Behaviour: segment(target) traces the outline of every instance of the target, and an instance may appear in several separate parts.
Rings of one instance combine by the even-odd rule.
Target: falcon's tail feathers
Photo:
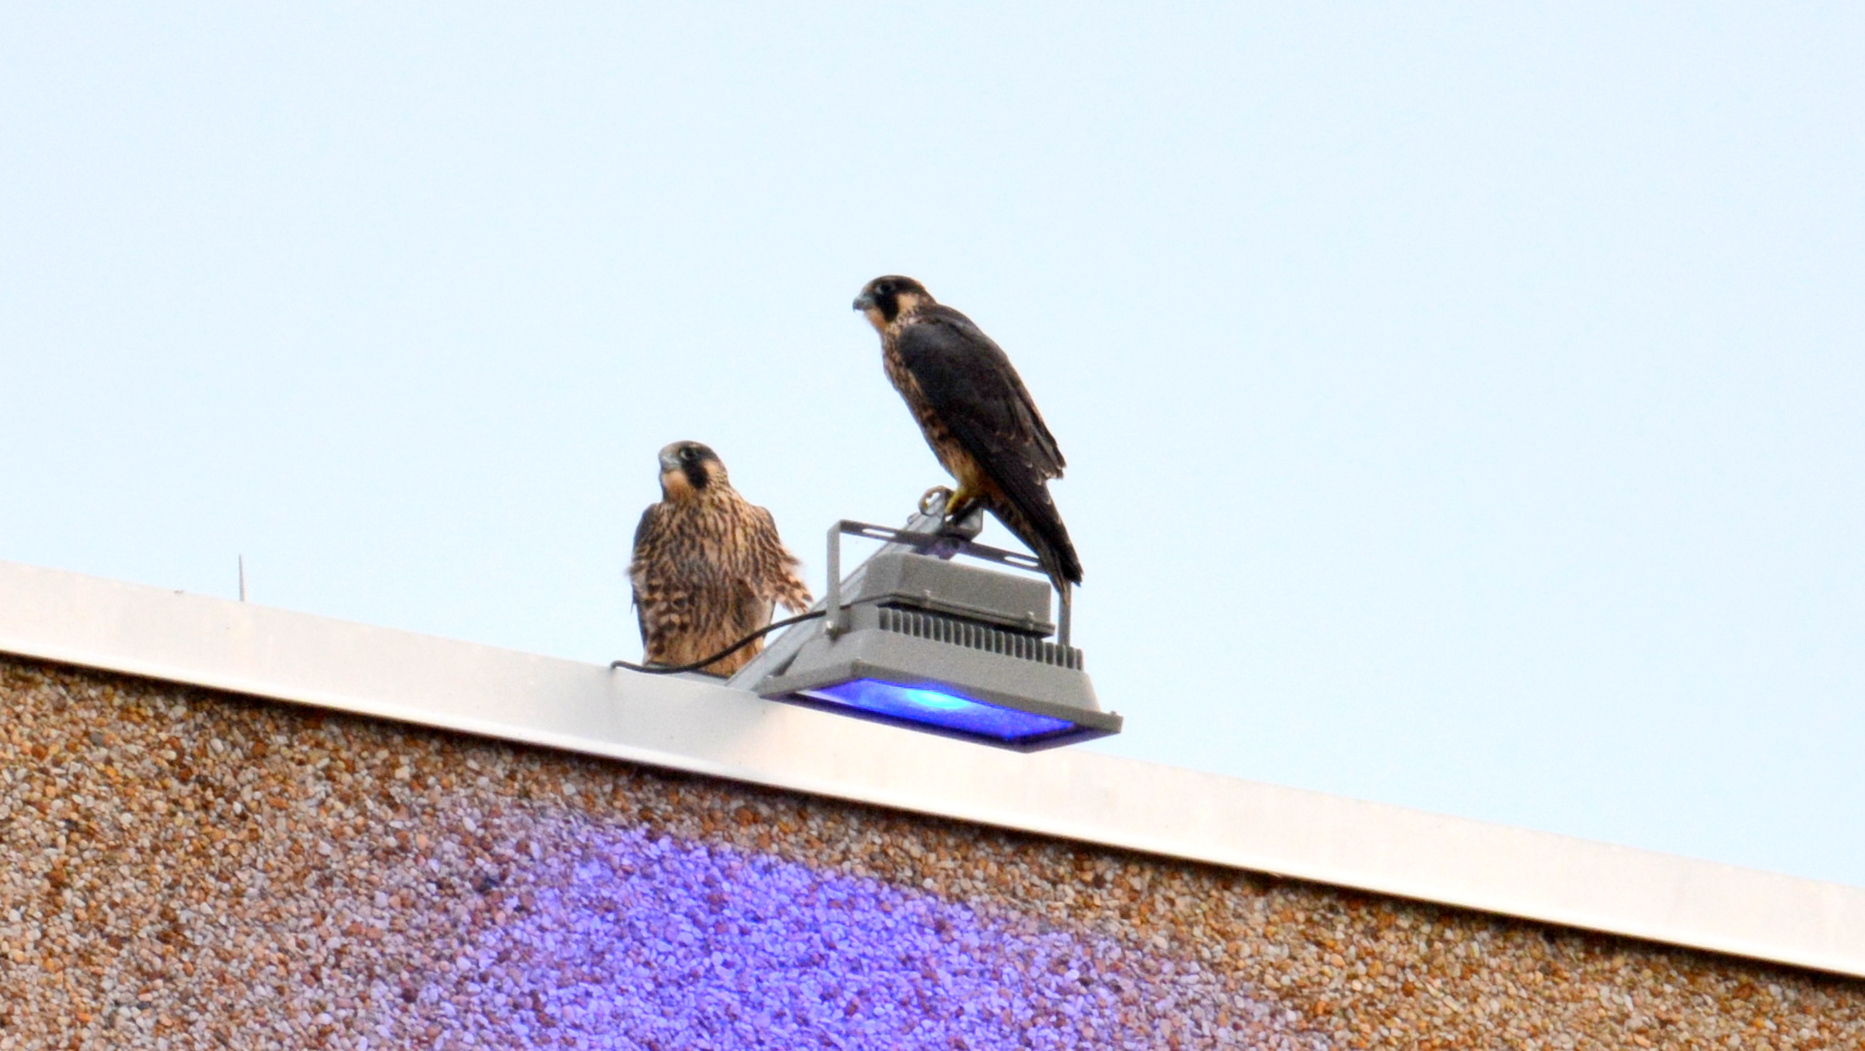
[[[1058,590],[1067,595],[1070,584],[1080,584],[1083,575],[1082,566],[1059,512],[1044,486],[1035,489],[1034,500],[1027,501],[1035,506],[1027,508],[1012,503],[1005,507],[993,506],[993,510],[1004,524],[1035,553]]]

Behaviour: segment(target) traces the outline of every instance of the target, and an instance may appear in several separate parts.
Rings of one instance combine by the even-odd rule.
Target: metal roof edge
[[[654,676],[245,603],[0,561],[0,652],[520,742],[869,804],[1842,974],[1865,978],[1865,889],[1075,750],[1020,755],[774,702],[706,681]]]

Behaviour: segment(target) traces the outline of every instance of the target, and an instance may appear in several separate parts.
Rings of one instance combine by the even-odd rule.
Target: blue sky
[[[1865,18],[1854,5],[1356,5],[1301,11],[1254,5],[553,6],[338,4],[307,7],[93,5],[0,12],[0,480],[0,558],[231,596],[241,553],[258,602],[594,661],[639,654],[622,571],[638,510],[656,496],[654,450],[681,437],[712,443],[747,496],[770,507],[820,589],[822,530],[839,516],[897,523],[941,473],[881,373],[875,337],[847,303],[878,272],[911,273],[994,335],[1018,364],[1072,465],[1054,490],[1087,566],[1076,629],[1103,701],[1128,717],[1128,733],[1094,747],[1153,760],[1865,886],[1865,655],[1865,359]]]

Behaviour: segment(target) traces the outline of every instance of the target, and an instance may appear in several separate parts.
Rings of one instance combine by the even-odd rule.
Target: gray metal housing
[[[1057,630],[1050,618],[1050,589],[1046,582],[919,554],[910,545],[895,543],[884,548],[839,583],[840,613],[792,629],[729,681],[764,697],[828,708],[800,692],[864,678],[906,686],[950,690],[982,702],[1068,721],[1073,729],[1048,736],[1011,742],[991,740],[914,723],[911,728],[1031,752],[1120,732],[1121,716],[1101,711],[1077,648],[1047,640]],[[839,713],[886,722],[895,721],[835,705]],[[932,524],[915,519],[905,536],[925,535],[911,530]]]

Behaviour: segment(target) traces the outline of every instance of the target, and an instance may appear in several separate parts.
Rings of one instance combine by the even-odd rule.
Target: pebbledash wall
[[[1019,756],[763,702],[704,683],[666,680],[0,562],[0,1048],[927,1048],[1865,1048],[1865,892],[1070,751]]]

